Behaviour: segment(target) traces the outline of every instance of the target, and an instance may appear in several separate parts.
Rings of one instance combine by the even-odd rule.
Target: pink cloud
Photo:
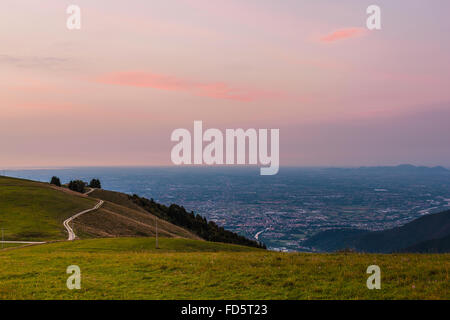
[[[334,31],[331,33],[320,38],[320,41],[325,43],[329,43],[341,40],[346,39],[352,38],[364,35],[366,33],[366,29],[362,28],[358,28],[352,27],[354,28],[349,28],[341,29]]]
[[[182,79],[167,75],[156,74],[145,72],[117,72],[100,76],[95,80],[100,83],[146,88],[150,88],[169,91],[186,92],[199,96],[221,99],[249,102],[261,99],[282,97],[282,93],[271,92],[262,90],[248,89],[231,86],[222,82],[214,82],[208,83]]]

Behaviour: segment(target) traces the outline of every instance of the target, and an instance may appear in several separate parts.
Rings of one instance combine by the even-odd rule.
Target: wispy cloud
[[[244,88],[232,86],[222,82],[202,82],[191,80],[181,79],[173,76],[143,72],[117,72],[100,76],[95,80],[100,83],[156,89],[170,91],[187,92],[199,96],[220,99],[233,100],[247,102],[268,98],[274,98],[282,96],[282,93],[273,92],[262,90]]]
[[[6,64],[13,65],[17,67],[27,68],[42,67],[51,67],[59,65],[66,63],[69,59],[47,56],[16,56],[4,54],[0,54],[0,63]]]
[[[330,43],[335,42],[341,40],[358,37],[363,35],[366,33],[366,29],[362,28],[354,27],[350,28],[347,28],[336,30],[320,38],[320,41],[326,43]]]

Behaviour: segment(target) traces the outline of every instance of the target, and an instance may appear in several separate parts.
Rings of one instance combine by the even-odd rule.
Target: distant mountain
[[[311,247],[321,251],[334,251],[346,249],[351,249],[362,252],[371,252],[388,253],[400,251],[404,251],[423,250],[423,251],[432,250],[433,246],[439,247],[439,252],[450,252],[450,247],[448,239],[450,235],[450,210],[443,212],[424,216],[402,226],[382,231],[373,232],[364,230],[352,229],[338,229],[321,232],[310,238],[301,245]]]
[[[409,164],[403,164],[396,166],[378,166],[370,167],[348,168],[330,168],[329,170],[341,171],[346,172],[353,172],[359,174],[378,174],[383,175],[387,174],[402,175],[408,174],[419,175],[427,174],[428,175],[450,175],[450,170],[447,169],[441,166],[430,167],[422,166],[416,166]]]
[[[374,171],[383,171],[387,172],[392,171],[407,173],[450,173],[450,170],[447,169],[441,166],[430,167],[422,166],[416,166],[408,164],[400,164],[402,165],[395,166],[391,166],[369,167],[362,167],[358,168],[361,170]]]
[[[450,235],[446,236],[447,237],[436,239],[430,240],[418,243],[405,249],[400,250],[400,252],[419,253],[445,253],[450,252]]]

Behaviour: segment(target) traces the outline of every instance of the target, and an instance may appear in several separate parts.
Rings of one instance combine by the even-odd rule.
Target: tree
[[[94,188],[102,189],[101,188],[101,183],[99,179],[92,179],[89,185],[89,187]]]
[[[75,181],[70,181],[68,187],[69,189],[77,192],[84,193],[85,191],[86,183],[80,180],[73,180]]]
[[[61,187],[61,183],[59,178],[55,176],[54,175],[51,179],[50,184],[55,185],[59,187]]]

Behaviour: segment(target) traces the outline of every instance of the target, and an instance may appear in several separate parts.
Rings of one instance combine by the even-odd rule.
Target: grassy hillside
[[[86,197],[83,197],[67,190],[59,189],[48,184],[0,176],[0,228],[5,228],[4,235],[5,240],[17,240],[32,241],[64,239],[68,236],[62,223],[65,219],[80,211],[93,207],[97,201]]]
[[[17,249],[0,250],[0,299],[313,299],[450,299],[450,283],[449,279],[450,255],[425,255],[407,254],[385,255],[351,254],[317,254],[279,253],[233,245],[182,239],[160,239],[160,250],[155,249],[154,238],[122,238],[118,239],[101,239],[54,243]],[[373,264],[379,265],[382,271],[382,290],[368,290],[366,286],[366,268]],[[66,285],[66,267],[75,264],[80,267],[82,276],[81,290],[67,290]]]
[[[138,211],[144,212],[148,212],[147,211],[143,209],[132,201],[127,194],[122,193],[118,192],[101,189],[96,189],[88,195],[92,197],[100,199],[119,205]]]
[[[88,197],[64,188],[58,188],[49,184],[0,176],[0,228],[4,228],[4,239],[19,241],[39,241],[62,240],[67,239],[67,233],[62,222],[69,217],[79,212],[92,207],[99,201],[92,196]],[[155,221],[156,217],[136,206],[123,206],[105,202],[101,209],[80,216],[71,223],[76,234],[80,238],[131,236],[155,236]],[[179,237],[200,239],[189,231],[158,218],[158,234],[164,237]],[[93,191],[98,194],[107,193],[102,191]]]
[[[155,219],[158,219],[158,235],[162,237],[180,237],[192,239],[201,239],[187,230],[172,224],[164,220],[160,219],[145,211],[132,209],[106,201],[99,210],[82,215],[73,221],[73,227],[76,234],[81,238],[104,237],[123,237],[138,236],[142,237],[147,236],[155,237],[156,229]]]

